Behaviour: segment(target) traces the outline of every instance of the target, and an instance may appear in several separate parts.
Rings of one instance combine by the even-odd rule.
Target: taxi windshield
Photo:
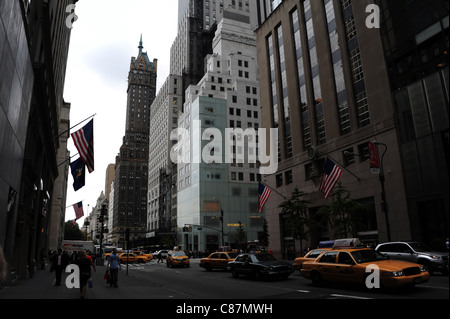
[[[176,251],[172,253],[172,255],[173,257],[186,256],[186,254],[184,252],[180,251]]]
[[[359,250],[351,252],[351,253],[353,257],[357,263],[364,263],[376,261],[385,260],[390,259],[386,256],[385,256],[374,250],[365,249],[363,250]]]

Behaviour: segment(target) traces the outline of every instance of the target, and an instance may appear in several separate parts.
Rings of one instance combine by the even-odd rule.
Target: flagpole
[[[284,198],[284,199],[288,199],[286,197],[277,191],[266,185],[265,183],[261,182],[260,183],[262,184],[273,191],[274,192],[278,194]]]
[[[334,162],[340,165],[340,167],[341,167],[356,178],[358,181],[362,181],[361,180],[358,176],[353,173],[340,163],[331,157],[332,156],[327,155],[327,157],[328,157]]]
[[[69,208],[73,207],[74,205],[80,202],[83,202],[84,200],[80,201],[78,201],[78,202],[66,207],[66,209]]]
[[[56,135],[55,139],[59,138],[59,137],[73,129],[75,127],[83,123],[96,116],[98,114],[94,114],[84,120],[73,126],[67,130],[63,132],[57,136]]]
[[[80,155],[78,153],[70,157],[64,161],[62,163],[58,164],[58,167],[62,165],[68,161],[71,161],[69,160],[78,155]]]

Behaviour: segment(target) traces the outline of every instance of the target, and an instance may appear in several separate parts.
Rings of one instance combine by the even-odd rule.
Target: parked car
[[[441,252],[434,251],[426,245],[420,242],[397,241],[399,242],[390,242],[377,245],[376,250],[390,257],[391,259],[408,261],[420,264],[426,267],[430,273],[438,271],[448,275],[448,268],[449,254]]]
[[[308,252],[305,256],[301,257],[298,257],[295,259],[293,264],[294,270],[298,270],[300,272],[301,269],[304,262],[309,261],[313,261],[318,257],[324,252],[330,250],[330,248],[321,248],[319,249],[314,249]]]
[[[278,260],[268,253],[246,253],[244,254],[240,254],[235,260],[228,263],[230,269],[233,277],[237,278],[240,275],[248,275],[253,276],[257,279],[272,278],[286,278],[294,272],[292,264]]]
[[[166,257],[166,261],[167,267],[190,267],[190,260],[188,256],[182,251],[171,251]]]
[[[232,252],[227,252],[229,251],[225,252],[216,252],[211,254],[207,257],[200,260],[199,266],[203,268],[208,271],[210,271],[214,269],[220,269],[227,270],[228,264],[229,262],[234,260],[237,256],[239,254]]]
[[[371,248],[338,248],[336,247],[320,255],[315,261],[304,262],[301,272],[302,277],[312,280],[313,284],[319,284],[323,281],[345,283],[363,285],[367,285],[366,280],[369,275],[368,269],[372,269],[374,266],[378,267],[380,288],[391,288],[405,286],[411,286],[429,281],[429,274],[422,265],[412,263],[403,261],[393,260]]]

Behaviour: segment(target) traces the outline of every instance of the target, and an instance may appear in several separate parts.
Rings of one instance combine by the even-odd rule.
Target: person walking
[[[161,250],[159,251],[157,257],[158,255],[158,262],[156,263],[164,263],[164,260],[162,258],[162,251]]]
[[[78,252],[78,258],[75,263],[79,267],[80,273],[80,298],[83,299],[85,298],[87,284],[91,277],[91,266],[94,270],[94,272],[96,272],[96,268],[91,259],[87,257],[86,251],[82,250]]]
[[[61,249],[58,249],[57,253],[53,256],[53,262],[55,274],[55,283],[56,287],[61,285],[61,281],[62,273],[68,264],[69,263],[67,254],[64,254]]]
[[[120,258],[117,254],[117,249],[114,249],[111,255],[109,256],[108,261],[107,267],[109,270],[110,282],[110,286],[118,287],[118,273],[119,269],[121,270]]]

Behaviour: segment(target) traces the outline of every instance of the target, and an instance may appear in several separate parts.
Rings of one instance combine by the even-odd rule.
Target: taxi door
[[[317,265],[317,267],[324,281],[336,281],[336,275],[337,271],[336,264],[338,252],[336,251],[331,251],[324,253],[320,259]]]
[[[346,282],[348,283],[357,281],[363,277],[358,274],[358,270],[355,262],[351,256],[348,252],[339,252],[337,261],[335,271],[336,280],[342,282]]]
[[[221,253],[219,259],[218,258],[216,267],[221,268],[225,268],[226,270],[228,263],[228,259],[226,254],[225,253]]]
[[[217,268],[219,264],[219,259],[220,255],[219,253],[215,253],[213,254],[212,254],[209,261],[211,266],[213,267],[211,268]]]

